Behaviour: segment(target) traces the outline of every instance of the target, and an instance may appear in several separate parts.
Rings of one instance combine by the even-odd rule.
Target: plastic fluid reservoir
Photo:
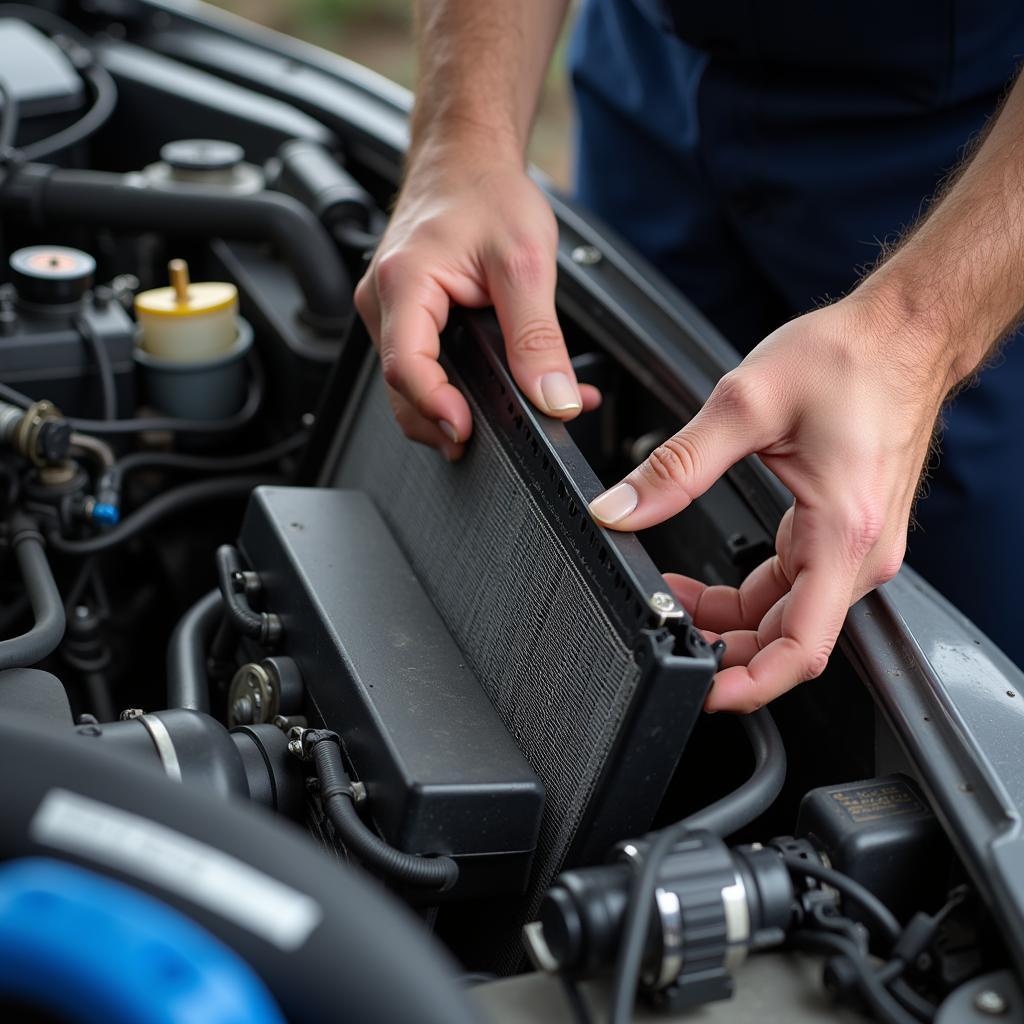
[[[238,335],[238,298],[236,286],[226,282],[190,282],[187,264],[182,260],[172,260],[169,265],[170,286],[140,292],[135,299],[135,309],[141,332],[140,346],[150,354],[162,360],[193,363],[220,357],[232,348]]]

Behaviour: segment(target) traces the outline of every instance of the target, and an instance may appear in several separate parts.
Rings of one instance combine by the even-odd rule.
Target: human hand
[[[851,603],[897,573],[905,551],[908,520],[940,405],[954,379],[947,368],[923,357],[905,323],[892,323],[882,305],[855,294],[790,322],[761,342],[735,370],[724,376],[700,412],[620,483],[591,502],[591,514],[603,525],[616,530],[638,530],[662,522],[689,505],[740,459],[755,452],[796,498],[783,517],[776,536],[776,554],[753,571],[740,587],[710,586],[684,576],[666,575],[668,584],[709,640],[725,640],[726,653],[705,705],[707,710],[753,711],[800,682],[823,672]]]
[[[452,304],[470,307],[494,305],[504,338],[509,366],[520,388],[541,411],[564,420],[599,405],[601,395],[594,387],[577,383],[555,314],[557,224],[543,195],[519,165],[474,163],[461,154],[459,159],[435,160],[410,171],[386,233],[355,294],[356,305],[381,356],[382,369],[398,424],[409,438],[439,448],[450,461],[459,458],[472,429],[471,412],[464,396],[451,384],[439,362],[440,338]]]

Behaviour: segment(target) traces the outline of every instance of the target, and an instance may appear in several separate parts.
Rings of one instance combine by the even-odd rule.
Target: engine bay
[[[694,412],[730,357],[724,342],[685,305],[651,308],[683,340],[668,348],[627,308],[661,286],[629,252],[597,248],[583,214],[560,207],[565,271],[558,307],[578,377],[604,391],[602,408],[565,426],[532,410],[511,381],[491,314],[456,310],[445,338],[446,369],[470,400],[478,427],[466,459],[455,467],[400,437],[351,294],[379,238],[400,173],[401,111],[378,117],[368,99],[388,85],[203,8],[106,0],[86,6],[0,5],[0,705],[10,811],[1,865],[54,862],[14,884],[49,891],[84,883],[53,874],[58,862],[161,901],[237,956],[235,1000],[252,999],[251,1021],[333,1019],[413,1021],[504,1020],[499,1000],[466,996],[523,978],[558,978],[538,1019],[597,1019],[595,1005],[610,1000],[610,1020],[631,1020],[635,991],[672,1020],[705,1003],[727,1008],[748,954],[813,956],[837,1012],[890,1021],[954,1021],[951,999],[968,984],[1021,1013],[1014,976],[1020,937],[991,895],[935,780],[877,692],[884,671],[850,641],[821,677],[745,720],[700,712],[721,652],[706,642],[664,585],[662,570],[735,585],[767,555],[786,499],[753,462],[740,466],[679,517],[636,538],[598,529],[585,507]],[[0,973],[0,1001],[67,1019],[115,1019],[99,994],[82,1017],[26,968]],[[97,908],[128,898],[97,887]],[[967,773],[944,780],[969,798]],[[151,920],[126,901],[125,921]],[[181,949],[207,948],[182,932]]]

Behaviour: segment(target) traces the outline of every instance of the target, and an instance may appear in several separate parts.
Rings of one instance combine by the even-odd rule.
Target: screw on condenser
[[[975,995],[974,1004],[975,1008],[985,1014],[994,1016],[1006,1014],[1008,1007],[1006,1000],[1000,993],[993,989],[983,989]]]
[[[603,258],[601,251],[595,246],[587,244],[583,244],[575,247],[571,253],[571,258],[574,263],[583,266],[592,266],[598,264]]]
[[[677,605],[674,598],[669,594],[665,592],[656,592],[650,596],[650,605],[656,611],[663,614],[669,614],[678,611]]]

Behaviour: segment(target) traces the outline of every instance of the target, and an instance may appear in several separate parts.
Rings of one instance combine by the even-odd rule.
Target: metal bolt
[[[304,757],[301,738],[291,740],[288,744],[288,750],[292,755],[301,759]]]
[[[571,258],[574,263],[583,266],[592,266],[600,263],[603,257],[601,252],[596,246],[585,244],[574,248],[571,253]]]
[[[651,595],[650,602],[651,607],[655,610],[662,613],[669,613],[677,610],[676,602],[672,596],[665,592],[656,592]]]
[[[242,696],[235,700],[232,706],[232,718],[234,722],[241,725],[253,723],[253,710],[251,700],[246,696]]]
[[[1004,997],[998,992],[992,989],[983,989],[975,995],[974,1004],[975,1008],[986,1015],[1002,1015],[1007,1012],[1008,1006]]]
[[[120,712],[120,720],[127,721],[138,718],[144,715],[144,710],[140,708],[126,708]]]

